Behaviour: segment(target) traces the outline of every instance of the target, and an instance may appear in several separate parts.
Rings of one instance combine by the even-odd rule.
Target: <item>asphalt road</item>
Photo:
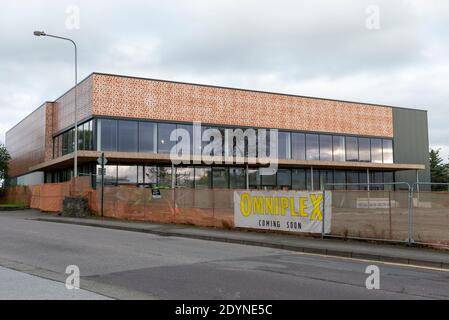
[[[36,281],[36,277],[64,283],[67,276],[65,272],[67,265],[79,266],[81,277],[81,288],[98,294],[85,298],[99,298],[108,297],[122,299],[134,298],[157,299],[449,299],[449,272],[429,269],[303,254],[259,247],[148,234],[92,227],[28,220],[30,216],[25,212],[12,213],[0,213],[0,266],[7,268],[4,272],[15,270],[21,273],[22,277],[17,286],[0,275],[0,300],[20,296],[24,298],[54,298],[54,291],[51,296],[27,292],[26,281]],[[376,264],[380,270],[380,290],[366,290],[365,281],[368,276],[365,272],[366,266]],[[61,292],[61,299],[72,298],[65,293]],[[26,280],[22,275],[32,275],[33,279]],[[42,290],[48,290],[48,283],[42,285]],[[67,290],[61,286],[59,290]]]

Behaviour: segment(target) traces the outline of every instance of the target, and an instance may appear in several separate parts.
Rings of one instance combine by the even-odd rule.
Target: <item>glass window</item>
[[[346,160],[345,143],[345,137],[343,136],[333,136],[333,160],[336,161],[344,161]]]
[[[366,185],[360,185],[360,189],[363,190],[367,190],[367,172],[365,171],[359,171],[359,183],[364,184]]]
[[[211,167],[195,167],[195,188],[210,188],[211,186]]]
[[[383,159],[382,152],[382,140],[380,139],[371,139],[371,161],[375,163],[382,163]]]
[[[364,162],[370,162],[371,160],[370,150],[371,148],[370,143],[370,139],[368,138],[359,138],[359,142],[358,140],[359,146],[359,161]]]
[[[358,149],[358,138],[356,137],[346,137],[346,161],[357,161],[359,160]]]
[[[305,134],[301,133],[292,133],[292,159],[299,160],[305,160]]]
[[[281,188],[285,188],[286,187],[289,189],[291,189],[292,185],[292,173],[290,169],[278,169],[277,174],[277,186]]]
[[[383,172],[384,183],[394,183],[394,173],[392,172]],[[393,190],[394,188],[394,186],[392,185],[384,185],[385,190]]]
[[[118,122],[118,151],[125,152],[138,152],[138,122],[134,121],[120,120]]]
[[[358,184],[359,182],[359,173],[356,171],[347,171],[346,176],[347,182],[348,184],[347,189],[350,190],[359,190],[359,186],[357,185],[349,185],[352,184]]]
[[[259,170],[257,169],[248,169],[248,176],[249,184],[249,188],[253,189],[257,189],[260,188],[260,177]]]
[[[345,184],[346,182],[346,172],[341,170],[334,170],[334,184]],[[347,186],[343,185],[335,185],[334,188],[336,190],[345,190]]]
[[[324,189],[329,190],[333,189],[333,185],[332,187],[333,181],[333,171],[331,170],[320,170],[320,184],[323,188]]]
[[[144,169],[144,183],[147,184],[157,184],[157,167],[155,166],[145,166]],[[171,185],[171,182],[170,183]]]
[[[306,159],[309,160],[319,160],[319,136],[316,134],[306,134]]]
[[[181,124],[183,125],[179,124],[177,125],[177,129],[182,129],[186,130],[189,134],[190,140],[189,142],[190,146],[190,153],[192,156],[193,152],[193,125]],[[180,139],[179,137],[177,142],[181,141],[181,137]],[[181,148],[179,148],[178,152],[181,152]],[[186,152],[185,149],[184,152]]]
[[[147,152],[154,153],[156,152],[155,148],[157,140],[157,126],[155,123],[147,122],[139,122],[139,152]]]
[[[137,184],[137,166],[120,166],[122,165],[118,166],[117,183],[120,184]]]
[[[172,167],[158,167],[158,186],[162,188],[171,188],[172,186]]]
[[[306,181],[305,169],[293,169],[292,172],[292,189],[297,190],[307,190]]]
[[[101,119],[100,122],[101,134],[100,132],[101,140],[101,151],[117,151],[117,122],[116,120],[106,119]]]
[[[320,190],[320,171],[315,169],[312,174],[312,171],[313,170],[307,169],[306,172],[307,189],[310,190]],[[313,187],[312,184],[312,176],[313,174]]]
[[[370,184],[372,184],[371,187],[372,190],[383,190],[383,172],[381,171],[372,171],[370,177]]]
[[[230,184],[230,188],[235,189],[244,189],[246,185],[246,181],[245,170],[244,168],[236,168],[231,167],[230,169],[229,167]]]
[[[393,163],[393,140],[383,139],[383,162],[386,163]]]
[[[276,173],[272,173],[274,174],[266,175],[261,175],[261,182],[262,188],[265,188],[270,189],[276,186]]]
[[[157,152],[160,153],[164,153],[168,154],[170,153],[173,146],[175,146],[176,142],[174,141],[170,141],[170,137],[172,130],[173,132],[176,128],[176,124],[162,123],[158,123],[158,148]]]
[[[176,186],[179,187],[190,188],[194,188],[195,175],[193,167],[177,167],[176,170]]]
[[[117,166],[115,165],[106,165],[104,166],[105,170],[105,177],[104,175],[105,182],[104,180],[105,185],[113,185],[117,183]],[[97,164],[97,186],[101,186],[101,177],[100,172],[101,166]]]
[[[330,135],[321,135],[319,136],[320,140],[319,144],[320,152],[320,160],[327,161],[332,161],[332,136]]]
[[[138,184],[144,184],[144,177],[145,175],[144,166],[138,166],[137,173],[137,180]]]
[[[278,132],[278,159],[290,159],[291,157],[291,144],[290,137],[291,137],[289,132]]]
[[[214,167],[213,170],[213,187],[216,188],[228,188],[229,186],[229,173],[227,168],[223,167]]]

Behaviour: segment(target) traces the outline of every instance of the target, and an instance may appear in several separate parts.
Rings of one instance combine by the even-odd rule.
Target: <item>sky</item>
[[[449,5],[448,0],[391,0],[387,1],[363,0],[319,0],[301,1],[232,0],[100,1],[64,1],[15,0],[2,3],[0,16],[0,144],[5,141],[5,132],[44,102],[55,100],[74,84],[73,49],[69,43],[50,38],[33,36],[33,30],[43,30],[48,33],[72,38],[77,42],[79,50],[79,80],[94,72],[101,72],[278,92],[423,109],[428,110],[431,148],[439,148],[447,163],[449,155]]]

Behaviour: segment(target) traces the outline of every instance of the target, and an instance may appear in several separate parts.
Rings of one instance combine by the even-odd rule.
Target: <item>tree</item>
[[[449,172],[448,165],[443,163],[443,159],[441,157],[439,153],[440,149],[435,150],[431,149],[429,156],[430,161],[431,177],[431,183],[449,183]],[[441,185],[436,185],[432,186],[432,191],[444,191],[448,189],[447,186]]]
[[[5,146],[1,144],[0,145],[0,185],[3,186],[7,180],[8,176],[8,170],[9,162],[11,158]]]

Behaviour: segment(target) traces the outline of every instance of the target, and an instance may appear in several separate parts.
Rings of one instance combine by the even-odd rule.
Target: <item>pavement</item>
[[[51,280],[6,268],[0,266],[0,298],[3,300],[65,300],[107,300],[107,297],[81,289],[67,289],[64,283]]]
[[[103,225],[81,225],[69,220],[31,210],[0,213],[0,266],[8,272],[18,272],[16,280],[9,282],[5,278],[0,278],[0,299],[40,297],[77,299],[64,290],[53,291],[53,295],[45,294],[50,284],[64,288],[66,266],[73,265],[79,266],[81,292],[93,299],[252,299],[265,300],[288,299],[292,300],[313,299],[449,299],[449,271],[432,267],[406,265],[402,264],[316,254],[269,247],[193,238],[195,229],[210,233],[201,235],[210,237],[212,231],[220,232],[221,236],[229,235],[250,237],[254,234],[268,238],[276,235],[176,226],[89,219],[78,223],[103,223]],[[366,289],[367,268],[370,264],[379,267],[380,290],[370,290]],[[124,225],[109,226],[117,223],[140,228],[138,232],[124,229]],[[44,284],[31,293],[38,279],[44,280]],[[182,228],[185,236],[174,236],[169,233],[181,232]],[[322,239],[306,239],[316,244]],[[52,222],[45,219],[55,219],[63,224]],[[293,237],[298,243],[302,238]],[[414,252],[415,248],[403,248]],[[341,245],[346,245],[341,241],[335,241]],[[145,228],[154,228],[149,232]],[[236,238],[231,241],[243,241]]]
[[[255,232],[249,231],[227,230],[212,228],[204,228],[186,225],[163,224],[157,223],[125,221],[97,218],[71,218],[54,215],[48,215],[35,218],[41,221],[64,223],[147,233],[165,236],[173,236],[205,240],[225,242],[274,248],[307,253],[312,253],[333,256],[345,257],[422,266],[449,269],[449,251],[443,251],[430,248],[409,247],[399,244],[382,244],[364,241],[302,237],[294,235]]]

